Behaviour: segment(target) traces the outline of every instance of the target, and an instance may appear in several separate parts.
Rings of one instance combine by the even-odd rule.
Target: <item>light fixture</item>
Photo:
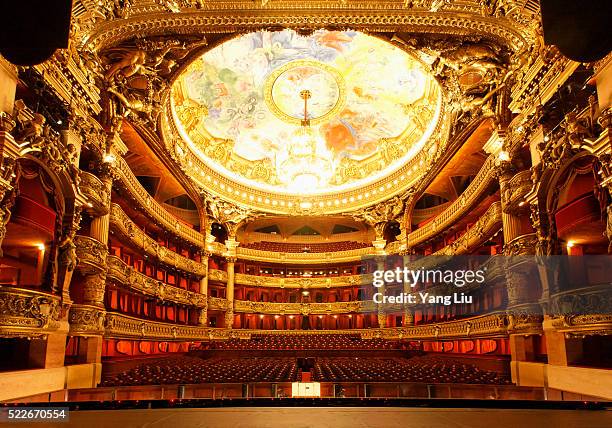
[[[569,240],[568,242],[567,240],[566,246],[568,249],[571,248],[575,246],[575,242],[571,240]]]
[[[103,158],[103,162],[106,163],[114,163],[116,159],[115,155],[111,153],[107,153]]]
[[[263,313],[262,315],[259,315],[260,320],[261,319],[265,318],[264,317]]]
[[[44,243],[36,243],[35,246],[39,251],[44,251],[46,248]]]
[[[328,184],[334,174],[333,165],[330,159],[330,153],[324,149],[325,145],[319,141],[320,139],[310,125],[308,117],[308,101],[312,96],[311,90],[301,90],[300,96],[304,101],[304,118],[301,122],[301,126],[295,131],[287,145],[287,152],[277,158],[277,172],[280,179],[293,191],[304,193],[323,187]],[[308,202],[302,202],[299,206],[303,209],[311,209],[312,203]]]

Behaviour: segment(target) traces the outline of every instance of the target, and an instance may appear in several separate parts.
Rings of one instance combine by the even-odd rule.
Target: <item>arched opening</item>
[[[19,175],[15,186],[17,190],[10,196],[13,200],[10,219],[6,227],[6,234],[2,243],[2,256],[0,260],[0,284],[28,288],[50,290],[53,279],[52,269],[55,249],[56,230],[61,217],[55,197],[57,192],[48,174],[36,163],[22,159],[19,163]]]

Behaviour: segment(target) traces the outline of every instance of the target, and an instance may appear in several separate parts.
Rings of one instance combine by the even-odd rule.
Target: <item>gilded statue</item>
[[[27,142],[34,146],[40,145],[44,139],[45,129],[46,120],[44,116],[38,113],[34,113],[32,118],[24,123],[22,130],[18,137],[19,141]]]

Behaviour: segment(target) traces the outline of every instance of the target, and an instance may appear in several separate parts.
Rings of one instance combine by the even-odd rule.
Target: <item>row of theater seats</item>
[[[318,358],[315,363],[312,377],[314,381],[325,382],[351,381],[366,382],[412,382],[435,383],[486,384],[510,384],[508,377],[492,371],[484,371],[472,365],[455,362],[451,360],[426,358],[372,358],[336,357],[334,358]]]
[[[344,251],[369,247],[372,245],[367,243],[354,241],[346,241],[322,243],[293,243],[281,242],[262,241],[245,244],[241,244],[242,247],[265,251],[275,252],[298,253],[320,253]]]
[[[183,356],[175,356],[153,360],[105,379],[100,386],[120,386],[172,384],[231,383],[276,382],[298,381],[298,368],[297,359],[282,357],[205,359]],[[332,358],[315,358],[311,380],[321,382],[408,382],[429,383],[494,384],[502,385],[510,383],[508,377],[495,372],[481,370],[475,366],[445,359],[425,358],[378,358],[336,357]]]
[[[108,378],[103,381],[101,386],[123,386],[169,384],[231,383],[268,382],[284,382],[297,380],[298,370],[296,360],[289,358],[269,358],[205,359],[183,356],[174,356],[161,359],[152,360],[131,369]]]
[[[211,349],[238,350],[322,350],[326,349],[343,350],[380,350],[399,349],[399,342],[377,338],[373,339],[361,339],[360,335],[342,334],[322,334],[318,335],[252,335],[250,340],[233,339],[212,344]]]

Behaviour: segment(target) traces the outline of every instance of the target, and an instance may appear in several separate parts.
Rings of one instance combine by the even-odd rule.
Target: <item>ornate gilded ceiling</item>
[[[272,2],[175,0],[135,0],[123,3],[103,1],[100,6],[78,0],[78,48],[99,57],[108,101],[115,104],[117,114],[134,120],[140,128],[162,136],[158,149],[165,148],[175,165],[208,197],[218,198],[244,208],[279,214],[316,215],[352,212],[407,192],[427,182],[450,142],[477,111],[489,116],[497,94],[516,77],[506,80],[530,53],[525,48],[537,32],[530,25],[531,9],[509,8],[501,1],[490,7],[477,0],[387,0],[383,2],[317,0]]]
[[[420,178],[448,130],[441,88],[426,64],[410,53],[381,39],[355,31],[335,31],[319,30],[303,36],[289,30],[272,32],[254,32],[234,38],[207,51],[184,68],[173,85],[162,124],[167,146],[183,164],[198,184],[214,195],[267,212],[322,214],[340,212],[366,205],[403,191]]]
[[[207,52],[188,67],[175,82],[171,98],[173,116],[180,134],[207,167],[231,181],[277,194],[322,195],[357,189],[381,179],[398,170],[429,144],[441,111],[441,91],[437,82],[421,63],[401,49],[379,39],[359,32],[318,30],[308,37],[287,30],[278,32],[255,32],[231,40]]]

